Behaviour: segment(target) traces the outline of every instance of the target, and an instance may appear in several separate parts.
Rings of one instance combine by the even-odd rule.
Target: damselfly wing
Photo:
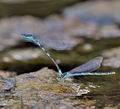
[[[99,56],[100,57],[97,57],[91,60],[86,63],[75,68],[67,72],[63,73],[63,78],[66,78],[75,76],[90,75],[104,75],[115,74],[115,72],[92,72],[98,69],[98,67],[99,69],[101,65],[103,60],[103,57]]]
[[[91,60],[86,63],[75,68],[69,71],[69,73],[77,73],[80,72],[78,73],[83,72],[85,73],[86,72],[90,72],[94,71],[100,67],[103,60],[103,57],[99,56],[101,57],[97,57]]]

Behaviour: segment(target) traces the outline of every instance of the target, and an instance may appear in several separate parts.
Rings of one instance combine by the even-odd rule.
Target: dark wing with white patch
[[[103,57],[99,56],[101,57],[97,57],[80,66],[77,67],[69,71],[69,73],[73,73],[71,74],[77,73],[81,73],[90,72],[94,71],[100,67],[103,60]]]

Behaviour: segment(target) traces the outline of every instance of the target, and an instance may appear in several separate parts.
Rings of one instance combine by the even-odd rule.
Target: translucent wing
[[[99,56],[101,57],[97,57],[80,66],[77,67],[69,71],[69,73],[73,73],[71,74],[77,73],[81,73],[92,72],[99,68],[100,67],[103,60],[103,57]]]
[[[101,73],[100,72],[96,73],[98,72],[94,73],[92,72],[94,71],[100,67],[103,60],[103,57],[97,57],[93,59],[84,64],[73,69],[67,72],[63,73],[63,78],[66,78],[76,76],[89,75],[101,75]],[[103,74],[106,75],[106,73]]]

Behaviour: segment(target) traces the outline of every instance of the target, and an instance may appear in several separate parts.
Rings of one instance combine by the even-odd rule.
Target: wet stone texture
[[[79,96],[83,94],[85,94],[89,92],[89,89],[87,88],[83,88],[85,89],[80,88],[80,84],[76,83],[72,83],[72,79],[71,79],[64,81],[63,80],[59,81],[57,79],[56,74],[57,73],[52,70],[50,70],[46,68],[36,72],[24,74],[19,76],[17,76],[14,78],[12,78],[16,81],[10,83],[10,80],[6,79],[2,81],[6,82],[6,83],[3,88],[4,92],[6,89],[6,87],[10,89],[11,88],[14,88],[14,90],[10,90],[2,95],[1,94],[0,100],[1,98],[0,102],[1,106],[5,106],[6,107],[10,105],[15,105],[23,103],[22,105],[24,106],[24,104],[29,106],[30,107],[34,107],[39,108],[42,106],[46,109],[50,106],[50,108],[54,107],[55,109],[58,108],[66,107],[67,108],[71,107],[71,109],[74,109],[71,103],[70,102],[70,98],[74,98],[75,96]],[[5,81],[9,81],[9,83],[8,83]],[[11,87],[10,86],[11,83]]]
[[[119,107],[119,99],[120,93],[119,95],[120,89],[117,87],[119,86],[115,79],[119,79],[119,78],[115,76],[97,77],[81,77],[80,80],[74,78],[70,78],[65,80],[61,80],[57,79],[56,74],[56,72],[47,68],[44,68],[36,72],[28,73],[17,76],[11,79],[9,78],[0,79],[1,81],[2,79],[4,83],[3,90],[0,96],[0,106],[4,109],[17,109],[21,108],[34,109],[48,109],[46,108],[53,109],[67,109],[65,108],[72,109],[94,109],[102,107],[104,107],[104,109],[109,108],[110,108],[114,109],[114,105]],[[110,82],[116,82],[116,87],[114,84],[114,87],[110,85],[112,83]],[[103,100],[100,99],[104,99],[104,103]],[[99,81],[101,80],[102,82]],[[10,82],[6,82],[7,81],[8,81]],[[6,90],[7,87],[7,92]]]
[[[120,68],[120,47],[116,47],[118,48],[113,48],[102,52],[104,53],[102,54],[106,59],[104,61],[103,65],[108,66],[110,66],[114,68]]]

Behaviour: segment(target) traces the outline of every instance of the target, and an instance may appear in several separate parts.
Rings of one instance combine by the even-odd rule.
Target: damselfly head
[[[22,33],[21,35],[24,40],[32,42],[33,40],[34,39],[32,34],[30,34]]]

